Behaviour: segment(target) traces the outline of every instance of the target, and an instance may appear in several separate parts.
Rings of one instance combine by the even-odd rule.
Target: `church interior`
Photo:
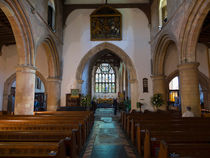
[[[169,158],[173,157],[202,158],[209,158],[210,146],[210,28],[210,0],[57,0],[0,0],[0,157],[22,157],[33,158],[37,157],[76,158]]]

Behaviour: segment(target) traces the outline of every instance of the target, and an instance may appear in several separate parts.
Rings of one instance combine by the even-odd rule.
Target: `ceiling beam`
[[[114,8],[137,8],[143,11],[147,17],[149,22],[150,24],[151,22],[151,8],[150,3],[139,3],[133,4],[135,3],[124,4],[120,4],[120,3],[118,4],[107,4],[110,6]],[[105,4],[71,4],[67,5],[64,5],[63,19],[64,25],[66,21],[66,20],[68,16],[73,10],[78,9],[96,9],[104,5]]]

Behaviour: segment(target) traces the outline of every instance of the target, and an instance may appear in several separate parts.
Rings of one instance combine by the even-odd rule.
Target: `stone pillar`
[[[195,62],[191,63],[188,63],[179,65],[178,67],[179,71],[180,83],[181,104],[182,109],[182,113],[184,113],[186,111],[186,107],[189,106],[192,108],[192,112],[196,115],[194,116],[199,116],[201,115],[200,98],[199,88],[198,69],[199,63]]]
[[[35,76],[36,70],[34,67],[28,66],[18,66],[16,70],[16,85],[15,104],[15,111],[14,109],[15,115],[33,115],[34,109],[34,101],[35,83]]]
[[[151,77],[153,82],[153,94],[158,94],[156,93],[162,94],[162,95],[164,102],[164,104],[158,109],[165,110],[167,109],[167,96],[166,91],[167,93],[166,88],[166,83],[165,76],[163,75],[156,75]]]
[[[131,91],[131,109],[137,109],[136,104],[138,101],[138,84],[136,79],[132,79],[134,80],[129,80]]]
[[[48,78],[47,81],[47,93],[48,91],[47,96],[47,111],[56,111],[58,106],[60,106],[60,97],[61,87],[61,83],[60,79],[54,78]]]

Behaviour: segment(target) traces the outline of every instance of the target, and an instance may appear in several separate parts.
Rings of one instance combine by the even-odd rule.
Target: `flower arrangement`
[[[144,103],[138,102],[136,104],[137,108],[141,108],[141,107],[143,104]]]
[[[151,101],[152,105],[156,107],[157,108],[163,105],[164,103],[164,101],[162,97],[162,94],[156,93],[158,94],[154,94],[151,99]]]
[[[82,95],[81,99],[80,104],[85,107],[90,107],[91,105],[91,96],[89,95]]]

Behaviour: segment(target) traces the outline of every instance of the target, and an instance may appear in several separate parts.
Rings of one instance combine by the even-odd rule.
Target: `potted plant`
[[[90,95],[86,95],[86,103],[88,110],[90,110],[92,105],[91,102],[91,96]]]
[[[86,107],[89,111],[90,109],[92,104],[91,103],[91,96],[89,95],[82,95],[81,100],[80,104],[81,102],[81,106]]]
[[[151,102],[154,107],[156,110],[164,104],[164,100],[163,99],[162,94],[156,93],[158,94],[154,94],[151,98]]]
[[[88,106],[87,105],[87,99],[85,95],[82,95],[81,98],[80,105],[84,107]]]
[[[141,113],[141,106],[144,104],[140,102],[138,102],[137,101],[136,106],[139,112],[140,111]]]

